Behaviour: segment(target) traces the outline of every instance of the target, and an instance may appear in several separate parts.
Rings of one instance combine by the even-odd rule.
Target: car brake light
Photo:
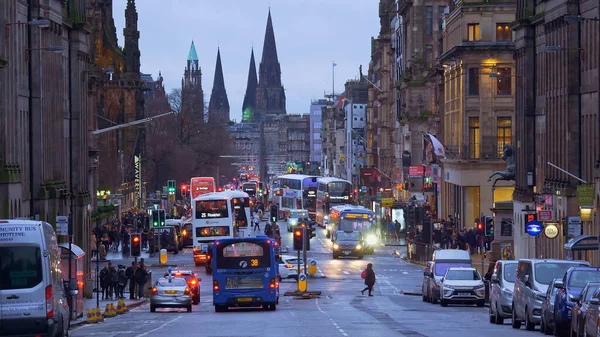
[[[184,294],[189,295],[190,293],[190,288],[187,288],[187,286],[184,292]]]
[[[157,294],[157,289],[158,288],[154,287],[152,289],[152,294],[155,295]]]
[[[270,280],[270,288],[273,289],[276,287],[276,282],[275,278],[274,278]]]
[[[285,268],[294,268],[294,265],[292,264],[285,264]]]
[[[187,236],[187,230],[183,230],[182,234],[184,235],[182,236]]]
[[[218,291],[220,288],[217,280],[213,280],[213,289],[216,291]]]
[[[176,272],[175,275],[176,276],[181,276],[181,273],[180,272]]]
[[[195,280],[191,280],[190,283],[192,285],[196,285],[197,283],[197,281]]]
[[[47,318],[53,318],[54,316],[54,312],[52,296],[52,286],[50,285],[45,288],[45,291],[46,307],[47,315],[46,313]]]

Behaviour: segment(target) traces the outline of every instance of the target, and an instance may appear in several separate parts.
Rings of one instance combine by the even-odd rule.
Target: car
[[[572,316],[570,332],[570,336],[584,336],[584,329],[586,324],[585,322],[589,307],[595,304],[597,305],[597,302],[590,303],[590,301],[593,297],[597,291],[600,284],[599,282],[593,282],[589,283],[585,286],[572,309]]]
[[[358,231],[340,231],[336,233],[334,238],[332,238],[333,244],[333,259],[337,259],[341,256],[353,256],[362,259],[364,255],[364,244],[362,234]]]
[[[548,287],[545,298],[542,303],[541,310],[540,331],[547,335],[552,335],[554,331],[554,307],[555,299],[558,289],[555,285],[558,282],[562,282],[562,278],[557,278],[552,281]]]
[[[157,308],[186,308],[187,312],[192,312],[192,296],[191,291],[185,279],[180,277],[174,277],[170,276],[165,278],[159,278],[154,284],[150,298],[150,311],[155,312]]]
[[[512,313],[512,309],[511,307],[513,299],[514,284],[516,276],[516,269],[519,262],[512,260],[500,260],[496,262],[491,280],[491,285],[489,293],[489,319],[490,323],[503,324],[504,320],[511,317]]]
[[[483,307],[485,303],[485,285],[481,276],[478,270],[474,268],[458,268],[454,267],[448,269],[441,282],[440,301],[440,306],[445,307],[452,303],[470,303],[475,304],[479,307]]]
[[[297,279],[299,274],[298,267],[298,259],[296,256],[288,255],[280,255],[279,260],[279,268],[280,280],[290,278]],[[304,264],[301,258],[300,263],[300,269],[302,272],[304,268]]]
[[[183,225],[182,234],[182,243],[184,247],[194,246],[193,245],[193,227],[192,223],[186,223]]]
[[[301,223],[305,223],[307,225],[312,222],[309,217],[308,212],[309,211],[301,210],[290,211],[290,215],[287,220],[287,230],[288,232],[292,232],[296,226],[297,226]]]
[[[554,285],[559,289],[555,299],[554,314],[555,329],[559,332],[568,332],[571,327],[572,309],[577,300],[580,296],[583,289],[589,282],[600,282],[600,268],[573,266],[567,270],[563,277],[563,281]]]
[[[188,284],[190,291],[192,295],[192,303],[195,305],[199,304],[200,300],[200,283],[202,279],[197,277],[197,275],[190,270],[177,270],[170,272],[172,273],[167,272],[163,275],[166,277],[171,276],[184,278]]]

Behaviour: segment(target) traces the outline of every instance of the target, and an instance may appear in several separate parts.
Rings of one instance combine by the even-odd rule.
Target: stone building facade
[[[197,53],[194,42],[192,41],[188,55],[186,66],[182,80],[181,89],[181,114],[186,118],[202,124],[205,120],[205,108],[204,95],[202,83],[202,73]]]
[[[551,1],[517,0],[516,19],[512,25],[515,35],[515,52],[517,92],[515,113],[516,169],[514,200],[515,258],[540,257],[565,258],[564,244],[569,237],[581,234],[598,235],[598,191],[594,194],[596,213],[595,222],[582,220],[583,211],[579,206],[589,207],[578,202],[578,187],[587,183],[592,183],[600,177],[600,136],[599,87],[600,47],[598,43],[600,8],[598,1],[590,0],[568,1]],[[541,209],[553,210],[553,222],[568,235],[550,239],[541,235],[535,238],[523,233],[527,215]],[[581,257],[595,265],[599,263],[596,252],[588,252]],[[549,162],[585,182],[578,180],[566,173],[547,164]]]
[[[310,162],[310,115],[306,114],[288,114],[286,119],[287,139],[286,149],[287,157],[287,162]]]

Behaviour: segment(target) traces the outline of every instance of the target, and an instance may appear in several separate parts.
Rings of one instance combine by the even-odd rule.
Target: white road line
[[[322,309],[319,304],[319,300],[317,299],[316,298],[315,302],[318,309],[323,315],[325,315],[334,326],[343,336],[347,337],[348,335],[331,317],[328,313],[323,310]]]
[[[345,270],[342,272],[346,275],[350,275],[352,273],[349,271]]]
[[[409,273],[405,271],[401,272],[406,275],[409,274]]]
[[[139,334],[135,336],[137,337],[141,337],[146,336],[154,332],[164,328],[168,325],[182,318],[184,316],[182,315],[179,316],[165,323],[157,328],[153,329],[142,334]]]

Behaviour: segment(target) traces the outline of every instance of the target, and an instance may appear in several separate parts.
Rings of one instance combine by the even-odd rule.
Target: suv
[[[572,267],[565,273],[561,282],[556,282],[555,285],[558,289],[554,305],[554,322],[555,330],[559,332],[567,331],[571,328],[572,310],[573,306],[577,301],[584,287],[591,282],[600,282],[600,268],[582,267]]]
[[[169,275],[169,272],[165,272],[164,276],[167,277],[169,276],[180,277],[186,280],[190,289],[190,292],[192,296],[192,304],[197,305],[200,301],[200,284],[201,278],[198,278],[195,273],[190,270],[177,270],[171,272],[171,275]]]
[[[358,258],[358,259],[362,259],[364,254],[363,247],[363,241],[362,234],[358,231],[338,231],[333,240],[333,259],[336,259],[340,256],[354,256]]]
[[[521,259],[518,263],[512,307],[512,328],[519,329],[522,323],[525,323],[526,330],[534,330],[536,324],[540,324],[542,303],[546,297],[548,287],[554,279],[563,277],[570,267],[590,266],[588,262],[584,261],[553,260],[533,259]]]

